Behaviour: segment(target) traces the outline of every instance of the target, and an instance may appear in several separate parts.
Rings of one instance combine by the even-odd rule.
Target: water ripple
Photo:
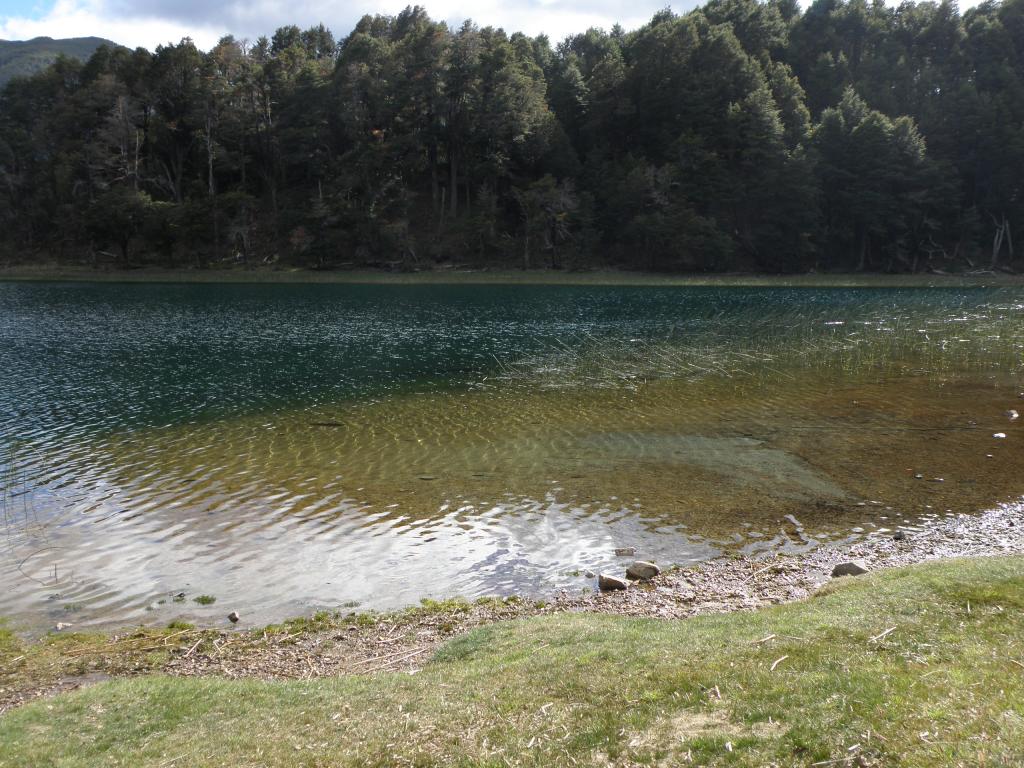
[[[219,616],[225,603],[268,621],[319,606],[397,607],[424,597],[581,589],[591,583],[584,572],[622,566],[613,551],[624,546],[664,563],[691,563],[727,549],[755,552],[813,547],[819,542],[926,524],[932,516],[975,510],[1020,493],[1024,431],[1004,415],[1018,401],[1024,332],[1020,291],[967,289],[927,291],[319,286],[0,285],[0,614],[83,625]],[[203,592],[219,598],[208,610],[188,601]]]

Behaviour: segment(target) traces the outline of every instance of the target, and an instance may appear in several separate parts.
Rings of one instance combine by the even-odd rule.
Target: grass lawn
[[[1024,764],[1024,557],[939,562],[837,582],[811,600],[766,610],[675,621],[567,614],[489,625],[448,643],[417,673],[272,682],[145,676],[108,682],[15,709],[0,718],[0,766],[173,766],[506,765],[953,766],[1019,766]],[[0,663],[19,646],[0,638]]]

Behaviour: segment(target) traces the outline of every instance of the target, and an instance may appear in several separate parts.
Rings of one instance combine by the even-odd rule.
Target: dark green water
[[[588,584],[577,572],[616,565],[611,551],[625,545],[664,562],[691,562],[735,546],[750,551],[798,547],[926,522],[929,515],[969,511],[1021,494],[1017,421],[1007,416],[1018,400],[1024,338],[1024,292],[1014,289],[827,289],[475,286],[0,284],[0,456],[4,534],[0,571],[0,615],[81,623],[165,620],[187,610],[214,617],[235,607],[258,623],[321,606],[393,607],[430,595],[542,592]],[[938,491],[907,481],[914,468],[960,478]],[[181,591],[217,595],[214,609],[174,603],[167,595]]]

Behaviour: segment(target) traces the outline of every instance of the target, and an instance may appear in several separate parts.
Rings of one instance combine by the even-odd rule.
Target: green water
[[[215,617],[235,608],[256,624],[321,607],[389,608],[430,596],[536,593],[587,587],[586,571],[622,567],[613,550],[626,546],[663,563],[690,563],[733,549],[751,552],[798,549],[923,525],[938,515],[971,512],[1021,497],[1019,408],[1024,344],[1024,291],[1017,289],[801,289],[684,287],[0,284],[0,463],[3,548],[0,558],[0,613],[34,622],[71,621],[79,625],[167,620],[181,614]],[[218,596],[210,609],[169,597],[180,592]]]

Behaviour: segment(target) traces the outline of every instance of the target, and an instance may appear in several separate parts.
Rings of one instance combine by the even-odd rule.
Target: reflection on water
[[[0,613],[42,622],[109,623],[164,621],[183,613],[214,617],[236,608],[257,624],[319,607],[397,608],[427,596],[540,593],[586,586],[586,572],[616,565],[615,548],[630,547],[662,563],[689,563],[734,548],[749,552],[796,548],[919,524],[936,515],[978,510],[1022,492],[1018,386],[1024,346],[1023,292],[1007,290],[824,290],[547,287],[0,285],[0,508],[3,514]],[[206,609],[171,598],[179,592],[216,595],[218,604]]]

